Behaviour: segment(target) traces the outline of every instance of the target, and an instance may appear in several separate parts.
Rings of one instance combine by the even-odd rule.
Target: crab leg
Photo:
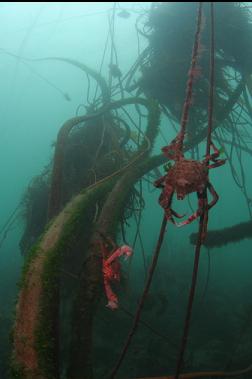
[[[172,216],[174,216],[178,218],[182,218],[185,216],[179,214],[175,211],[171,209],[171,203],[174,192],[172,186],[168,185],[165,186],[165,180],[166,176],[163,176],[154,182],[154,185],[158,188],[162,188],[163,190],[159,198],[159,202],[160,206],[164,209],[167,220],[170,220],[173,224],[177,224]]]
[[[212,141],[210,147],[214,150],[214,153],[211,154],[206,156],[204,161],[208,163],[210,160],[214,162],[213,164],[207,166],[209,169],[221,166],[222,165],[226,162],[226,159],[218,159],[220,152],[214,144]]]
[[[212,141],[211,142],[210,146],[214,151],[214,153],[210,154],[205,156],[205,160],[207,161],[211,160],[215,162],[220,155],[220,150],[216,147]]]
[[[177,212],[172,209],[171,208],[171,212],[175,217],[180,218],[182,218],[186,215],[184,214],[182,215],[177,213]]]
[[[213,186],[210,182],[207,182],[207,187],[211,194],[213,198],[211,202],[208,205],[208,210],[212,208],[217,202],[219,198],[219,197]]]
[[[214,153],[210,155],[210,159],[213,160],[217,159],[219,157],[220,153],[219,149],[215,146],[213,142],[211,141],[210,147],[211,145],[211,147],[214,151]]]
[[[168,186],[168,185],[163,187],[163,190],[159,198],[159,203],[163,209],[164,208],[166,210],[170,209],[170,207],[174,191],[173,190],[172,186]]]
[[[104,286],[106,295],[108,302],[106,306],[111,309],[113,310],[118,308],[118,298],[116,294],[113,291],[111,287],[110,281],[105,275],[104,277]]]
[[[177,216],[176,215],[176,212],[174,211],[170,208],[172,200],[173,194],[174,194],[173,187],[169,185],[165,185],[167,186],[163,186],[163,190],[159,198],[159,202],[160,206],[164,209],[166,218],[172,222],[172,223],[177,224],[172,216],[173,215]],[[161,183],[157,183],[161,186],[162,187]],[[161,181],[162,177],[161,179],[158,181]]]
[[[212,201],[208,204],[207,203],[207,198],[205,189],[203,192],[197,192],[198,200],[198,208],[196,212],[191,215],[188,219],[182,222],[177,224],[178,227],[184,226],[189,224],[200,216],[202,215],[203,210],[206,205],[208,210],[212,208],[217,202],[219,198],[219,197],[214,188],[210,182],[207,182],[207,188],[210,192],[213,197]]]
[[[203,243],[207,235],[208,216],[208,210],[210,210],[217,202],[219,198],[219,197],[214,188],[210,182],[207,182],[207,188],[210,192],[213,198],[211,202],[208,204],[207,205],[207,213],[206,211],[204,216],[203,223],[203,228],[201,238],[201,242]]]
[[[226,160],[227,159],[221,159],[217,161],[214,161],[214,163],[206,166],[208,167],[206,168],[210,169],[218,167],[224,164],[225,164]]]
[[[157,188],[164,188],[165,184],[164,186],[165,176],[162,176],[162,177],[158,179],[154,182],[154,186]]]
[[[193,221],[197,219],[198,217],[202,215],[203,210],[206,204],[207,199],[205,190],[201,191],[203,192],[197,192],[198,200],[198,208],[196,212],[195,212],[184,221],[176,224],[179,227],[184,226],[189,224]]]

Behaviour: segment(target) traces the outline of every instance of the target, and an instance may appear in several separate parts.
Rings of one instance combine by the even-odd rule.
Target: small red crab
[[[106,294],[108,301],[107,307],[113,310],[118,308],[118,297],[113,291],[111,287],[111,282],[116,281],[120,282],[121,272],[120,274],[121,268],[121,264],[120,266],[119,258],[124,255],[126,258],[132,255],[132,248],[127,245],[123,245],[117,248],[107,259],[103,259],[103,273],[104,285]]]
[[[120,257],[124,256],[126,259],[131,256],[133,252],[131,247],[127,245],[123,245],[118,247],[110,237],[104,237],[102,234],[103,242],[99,243],[102,251],[103,262],[103,266],[102,270],[103,272],[103,277],[104,287],[106,295],[108,302],[106,306],[111,309],[114,310],[118,308],[118,299],[117,295],[113,291],[111,285],[112,282],[120,282],[121,272],[121,266],[119,260]],[[112,246],[112,251],[110,250]]]
[[[169,168],[167,173],[159,179],[155,181],[154,185],[158,188],[162,188],[163,190],[159,198],[159,203],[165,212],[166,218],[178,226],[187,225],[202,215],[205,206],[209,209],[213,207],[218,200],[218,196],[212,185],[209,181],[208,173],[208,169],[218,167],[224,164],[226,160],[224,159],[218,159],[220,151],[211,143],[214,153],[209,155],[202,161],[198,161],[191,159],[185,159],[182,153],[177,150],[177,138],[172,144],[162,149],[162,150],[166,156],[175,161],[175,164],[170,168]],[[181,219],[183,216],[174,211],[171,207],[172,199],[175,191],[177,195],[177,200],[183,200],[189,193],[197,192],[198,200],[198,210],[184,221],[179,223],[175,223],[174,216]],[[207,195],[207,190],[209,190],[213,198],[211,202],[208,204]],[[209,160],[214,163],[209,164]]]

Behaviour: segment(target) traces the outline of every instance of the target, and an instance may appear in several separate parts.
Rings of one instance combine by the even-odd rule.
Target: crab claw
[[[188,221],[189,220],[185,220],[185,221],[177,223],[176,226],[178,227],[182,227],[186,225],[187,225],[192,222],[192,220]]]
[[[177,213],[177,212],[170,208],[166,208],[168,209],[165,209],[165,215],[167,220],[172,222],[173,224],[177,226],[176,220],[175,222],[173,215],[174,216],[177,218],[182,218],[186,215],[181,215]]]
[[[114,310],[118,309],[118,302],[116,301],[110,300],[106,306],[108,308],[112,310]]]
[[[177,223],[176,226],[179,228],[185,225],[187,225],[183,222],[179,222],[181,223]]]
[[[178,227],[181,227],[189,224],[193,221],[197,219],[197,218],[201,216],[201,215],[203,211],[201,206],[200,208],[184,221],[177,224]]]
[[[188,225],[188,223],[186,219],[185,221],[177,223],[176,222],[176,226],[179,228],[182,227],[186,225]]]

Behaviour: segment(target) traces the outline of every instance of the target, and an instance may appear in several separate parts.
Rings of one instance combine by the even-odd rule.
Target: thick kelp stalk
[[[112,189],[115,178],[108,180],[102,181],[80,195],[76,196],[55,219],[33,251],[25,269],[24,276],[16,311],[16,319],[13,336],[13,376],[27,379],[31,378],[38,379],[49,379],[58,377],[57,341],[57,335],[55,336],[55,323],[58,319],[57,297],[58,289],[58,272],[60,256],[78,233],[82,224],[81,220],[89,210],[105,193]],[[86,267],[88,276],[83,278],[85,285],[83,294],[80,290],[81,298],[88,304],[84,313],[85,322],[91,324],[90,319],[93,313],[92,303],[96,298],[99,289],[101,274],[101,265],[100,254],[91,242],[86,261]],[[113,195],[117,193],[123,202],[132,184],[143,175],[147,167],[143,166],[134,170],[130,169],[130,173],[123,176],[115,186],[106,203],[109,209],[105,208],[103,216],[99,218],[102,230],[107,230],[116,226],[112,223],[117,219],[116,214],[120,208],[116,202],[118,197]],[[86,340],[91,330],[86,329],[82,339]],[[111,201],[113,205],[114,212],[111,212]],[[96,240],[95,233],[91,241]],[[85,342],[84,347],[91,346]],[[99,258],[97,262],[97,254],[99,254]]]
[[[58,276],[59,262],[61,255],[79,232],[82,224],[81,220],[88,213],[95,202],[111,189],[113,180],[108,180],[87,190],[82,194],[76,196],[52,222],[48,227],[41,239],[31,252],[24,269],[20,292],[16,310],[16,319],[13,334],[13,354],[12,361],[13,377],[28,379],[50,379],[59,377],[58,368],[58,362],[57,329],[55,330],[58,320],[58,293],[59,283]]]

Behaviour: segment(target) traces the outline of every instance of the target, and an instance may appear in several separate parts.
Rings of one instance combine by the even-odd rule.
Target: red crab
[[[100,241],[100,245],[102,253],[103,261],[103,269],[102,267],[103,275],[103,279],[105,291],[108,302],[106,306],[111,309],[114,310],[118,308],[118,298],[116,294],[112,291],[111,283],[120,281],[121,273],[121,266],[119,260],[120,257],[124,256],[126,259],[131,256],[133,252],[131,247],[127,245],[117,246],[113,240],[109,237],[105,236],[99,232],[103,239],[104,242]]]
[[[164,210],[167,219],[178,226],[187,225],[199,217],[202,213],[205,206],[209,209],[213,207],[218,200],[218,195],[209,180],[208,173],[208,169],[217,167],[223,165],[226,160],[224,159],[218,159],[220,151],[211,143],[214,153],[209,155],[203,161],[199,161],[184,158],[183,154],[179,152],[178,147],[177,138],[172,144],[161,149],[168,158],[172,159],[176,162],[172,167],[168,169],[167,173],[159,179],[155,181],[154,185],[158,188],[163,188],[162,192],[159,198],[159,203]],[[198,200],[198,209],[189,217],[184,221],[179,223],[175,223],[174,216],[181,219],[184,215],[180,215],[171,208],[172,200],[175,191],[178,200],[183,200],[188,193],[197,192]],[[207,194],[207,190],[209,190],[213,198],[211,202],[208,204]],[[209,164],[209,160],[214,163]]]

